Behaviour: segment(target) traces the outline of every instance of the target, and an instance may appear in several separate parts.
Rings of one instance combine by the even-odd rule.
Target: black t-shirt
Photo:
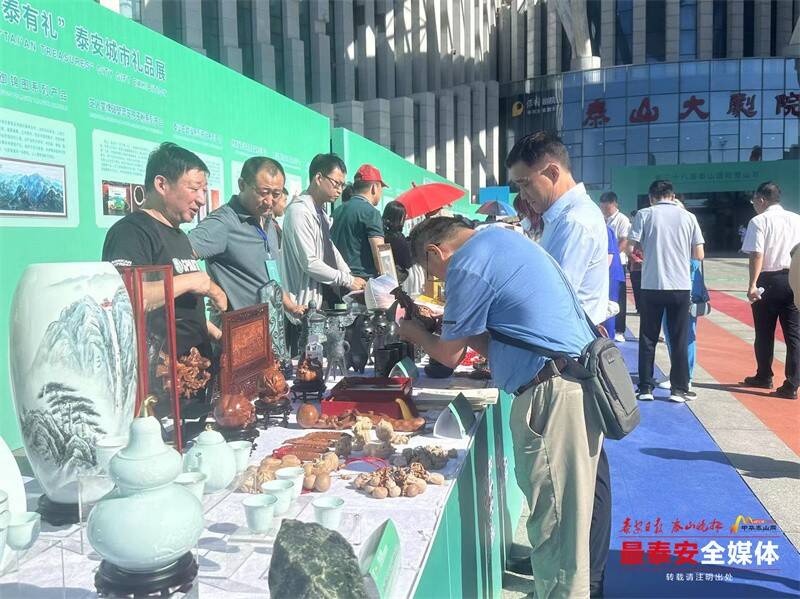
[[[410,269],[413,265],[409,243],[402,233],[387,232],[385,238],[386,242],[390,244],[396,266],[404,270]]]
[[[192,247],[186,234],[180,230],[162,223],[144,212],[138,211],[126,216],[112,226],[107,233],[102,252],[102,260],[110,262],[118,267],[161,265],[173,265],[173,276],[199,271],[198,261],[193,258]],[[197,347],[203,354],[208,338],[203,297],[192,293],[185,293],[175,299],[176,334],[178,355],[182,356],[187,354],[192,347]]]

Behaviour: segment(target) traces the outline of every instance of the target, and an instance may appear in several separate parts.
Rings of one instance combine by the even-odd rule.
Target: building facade
[[[559,129],[570,148],[578,175],[597,193],[612,186],[614,168],[669,164],[778,160],[797,156],[800,91],[797,59],[800,55],[800,0],[98,0],[105,5],[332,118],[334,125],[346,127],[472,190],[506,181],[503,158],[519,135],[545,127]]]

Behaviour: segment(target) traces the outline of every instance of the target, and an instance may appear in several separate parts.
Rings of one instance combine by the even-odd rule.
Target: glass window
[[[578,130],[570,130],[562,131],[560,135],[564,144],[580,144],[582,137],[582,132],[579,128]]]
[[[783,59],[765,59],[763,62],[763,86],[766,88],[783,88],[784,84],[784,64],[787,62]]]
[[[750,149],[754,146],[761,144],[761,121],[757,119],[748,119],[740,122],[740,148],[745,149]]]
[[[581,143],[574,144],[564,144],[570,157],[576,156],[580,156],[582,148]]]
[[[761,144],[763,148],[783,148],[783,133],[767,133],[765,132],[762,136],[762,144]]]
[[[800,90],[800,59],[787,59],[785,66],[785,89],[790,91],[794,90],[795,91]]]
[[[581,72],[572,72],[563,75],[563,102],[578,102],[582,101],[581,84]]]
[[[650,96],[651,107],[654,112],[658,107],[658,119],[657,123],[670,122],[674,123],[678,120],[679,106],[678,99],[680,97],[676,94],[667,94],[665,95],[656,95]],[[673,135],[677,134],[673,132]]]
[[[646,153],[630,153],[626,155],[626,164],[629,166],[643,166],[648,164],[648,158]]]
[[[581,129],[583,118],[582,106],[577,103],[571,103],[563,105],[563,119],[564,129]]]
[[[648,0],[646,3],[646,25],[645,44],[646,62],[662,62],[666,59],[665,48],[666,0]]]
[[[761,88],[762,68],[762,61],[759,59],[749,59],[741,61],[741,88]]]
[[[650,142],[649,147],[651,152],[656,151],[662,152],[669,151],[678,151],[678,140],[676,127],[672,124],[663,124],[659,125],[650,125]]]
[[[722,92],[711,92],[711,120],[736,120],[736,117],[731,114],[728,114],[732,96],[735,92],[726,91]]]
[[[610,68],[604,70],[605,88],[605,97],[623,97],[626,93],[626,68]]]
[[[688,110],[688,112],[684,122],[693,122],[707,120],[710,116],[710,109],[708,92],[704,93],[695,92],[681,94],[679,98],[679,116]],[[701,118],[703,114],[708,115],[705,119]]]
[[[606,123],[606,127],[615,125],[622,126],[628,121],[628,113],[626,109],[626,100],[623,98],[610,98],[605,101],[606,109],[606,114],[610,120]]]
[[[712,136],[715,135],[725,135],[729,134],[738,135],[738,123],[731,121],[725,121],[713,122],[712,120],[710,131]]]
[[[605,96],[605,90],[602,73],[600,70],[587,70],[582,72],[583,76],[583,92],[586,97],[601,97]]]
[[[716,90],[738,90],[740,86],[739,74],[740,68],[740,63],[736,60],[727,60],[723,61],[711,61],[711,89]]]
[[[786,93],[784,90],[763,90],[762,95],[762,102],[763,116],[766,118],[774,118],[779,116],[777,115],[783,115],[783,110],[779,108],[776,112],[777,104],[777,97]]]
[[[626,127],[622,126],[614,127],[608,127],[608,126],[604,128],[604,137],[606,141],[613,140],[624,140],[626,136]]]
[[[718,135],[710,134],[710,145],[712,149],[727,150],[734,149],[738,149],[738,135]]]
[[[617,0],[615,4],[616,15],[615,22],[615,64],[632,64],[633,16],[633,0]]]
[[[626,129],[626,144],[628,152],[646,152],[648,148],[648,132],[647,127],[641,126],[628,126]]]
[[[653,160],[653,164],[659,165],[666,164],[677,164],[678,160],[678,152],[654,152],[650,155]]]
[[[574,157],[570,156],[571,171],[575,180],[580,181],[582,180],[582,164],[583,162],[581,157]]]
[[[749,149],[745,148],[740,149],[739,156],[739,161],[744,162],[763,161],[763,150],[760,145],[756,145]]]
[[[603,175],[603,156],[598,156],[600,157],[583,158],[583,167],[582,178],[584,182],[591,184],[597,184],[602,183]]]
[[[721,162],[738,162],[738,150],[710,150],[709,155],[711,161],[716,163]]]
[[[702,151],[681,151],[680,156],[680,163],[685,164],[689,164],[704,163],[708,162],[708,151],[704,150]]]
[[[692,60],[696,58],[696,45],[697,31],[696,27],[697,17],[697,0],[680,0],[680,41],[679,52],[681,60]]]
[[[650,78],[649,73],[649,66],[646,65],[631,67],[628,71],[628,78],[627,87],[629,96],[634,95],[646,95],[650,92],[649,85]]]
[[[604,182],[608,185],[610,185],[613,179],[612,174],[613,169],[625,166],[625,155],[615,155],[613,156],[606,156],[604,163]]]
[[[770,161],[779,160],[783,159],[783,149],[764,149],[763,152],[762,160],[766,161]]]
[[[611,155],[624,154],[626,149],[624,140],[610,140],[605,142],[605,156]]]
[[[771,133],[783,133],[783,120],[773,119],[767,119],[762,121],[762,126],[764,134]]]
[[[654,64],[650,66],[651,88],[651,93],[669,93],[678,91],[679,73],[679,65],[676,63],[664,63],[660,64]]]
[[[601,126],[600,128],[590,129],[584,129],[583,134],[583,156],[595,156],[602,155],[604,143],[603,138],[603,130]]]
[[[680,88],[682,92],[701,91],[707,91],[709,88],[709,77],[710,67],[708,62],[688,62],[680,64]]]
[[[798,132],[800,119],[789,119],[787,118],[784,123],[785,127],[784,140],[784,148],[788,151],[793,149],[797,149],[800,142],[798,138]],[[796,155],[795,158],[800,158],[800,155]]]
[[[709,145],[708,137],[709,133],[709,124],[705,122],[685,122],[680,124],[680,148],[682,153],[685,150],[706,150]]]

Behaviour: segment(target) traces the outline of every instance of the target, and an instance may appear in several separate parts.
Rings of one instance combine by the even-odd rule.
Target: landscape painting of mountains
[[[0,215],[38,216],[67,217],[66,200],[65,169],[63,165],[53,165],[0,157]]]

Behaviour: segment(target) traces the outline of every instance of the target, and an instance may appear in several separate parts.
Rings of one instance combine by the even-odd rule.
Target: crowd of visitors
[[[446,283],[446,301],[441,335],[434,335],[413,319],[400,322],[400,336],[422,347],[432,359],[451,369],[459,364],[469,346],[487,357],[495,384],[514,396],[510,424],[515,447],[516,479],[528,500],[531,555],[509,566],[517,572],[533,572],[537,596],[602,596],[603,577],[609,550],[611,519],[611,483],[601,427],[579,380],[566,373],[564,358],[546,358],[541,349],[576,358],[598,334],[622,343],[634,337],[627,327],[627,269],[640,322],[638,341],[638,400],[653,400],[656,385],[670,388],[669,400],[682,403],[697,396],[692,389],[697,317],[708,313],[709,298],[703,279],[704,239],[696,218],[681,204],[670,181],[656,180],[649,186],[649,206],[632,213],[633,223],[622,213],[616,193],[603,193],[598,206],[572,174],[567,148],[554,133],[540,132],[520,138],[506,159],[510,179],[519,192],[513,203],[522,225],[515,231],[499,225],[480,227],[462,217],[429,215],[406,236],[406,206],[394,200],[378,211],[386,184],[375,166],[362,164],[348,186],[346,165],[336,154],[319,154],[310,163],[306,191],[289,200],[283,166],[269,157],[251,157],[242,167],[237,193],[186,235],[179,226],[192,221],[206,202],[208,168],[196,154],[167,142],[151,153],[145,175],[145,207],[124,217],[107,232],[102,258],[118,265],[172,265],[179,353],[194,347],[212,358],[211,342],[220,338],[219,313],[257,304],[260,290],[276,277],[282,285],[288,342],[296,348],[300,319],[308,308],[334,307],[382,272],[378,260],[379,246],[391,247],[399,284],[418,290],[427,275]],[[779,186],[770,182],[760,185],[751,200],[757,215],[748,223],[742,246],[750,261],[749,295],[756,328],[756,375],[745,378],[745,385],[773,389],[772,363],[775,325],[781,321],[787,345],[786,380],[773,394],[794,400],[800,380],[800,318],[795,300],[800,277],[800,217],[781,208]],[[654,354],[662,330],[670,352],[669,381],[654,380]],[[152,294],[148,307],[163,305],[165,299]],[[331,217],[327,205],[343,198]]]

